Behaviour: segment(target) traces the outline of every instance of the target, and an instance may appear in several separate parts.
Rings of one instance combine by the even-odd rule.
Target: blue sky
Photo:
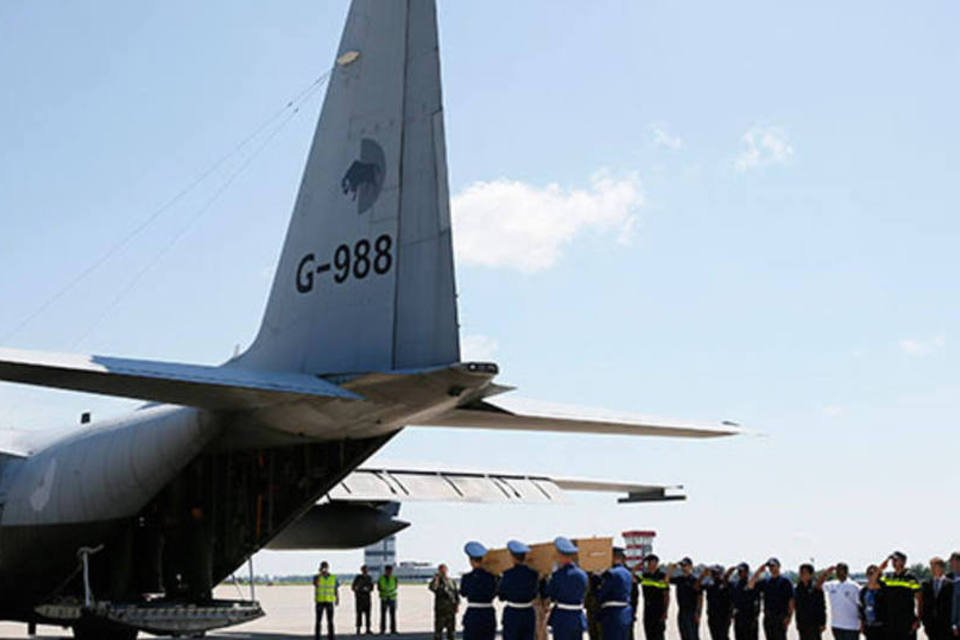
[[[458,246],[462,333],[475,354],[492,357],[524,397],[695,419],[736,419],[764,434],[711,442],[410,429],[391,443],[383,458],[686,484],[688,503],[627,507],[586,495],[560,508],[407,505],[402,513],[416,524],[398,541],[402,557],[459,563],[462,540],[550,539],[558,533],[607,534],[636,527],[657,529],[662,555],[725,562],[779,555],[785,561],[846,559],[858,567],[898,546],[920,560],[956,547],[958,470],[952,450],[960,411],[957,180],[959,169],[957,5],[950,3],[772,3],[490,2],[482,5],[444,1],[440,19],[449,166]],[[256,330],[320,104],[316,94],[200,218],[195,217],[225,173],[171,207],[149,229],[19,330],[24,319],[330,66],[346,10],[346,2],[101,4],[14,2],[0,4],[0,301],[0,340],[5,346],[216,363],[250,341]],[[40,429],[74,423],[82,409],[112,415],[128,403],[3,384],[0,388],[0,426]],[[259,558],[261,571],[293,571],[312,566],[322,554],[272,554]],[[500,226],[519,211],[532,221],[518,233]],[[328,554],[345,570],[360,554]]]

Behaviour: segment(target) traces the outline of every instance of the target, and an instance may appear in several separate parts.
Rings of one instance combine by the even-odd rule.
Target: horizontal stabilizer
[[[567,491],[582,491],[627,494],[619,500],[625,502],[685,499],[678,486],[662,486],[610,481],[554,478],[546,475],[473,471],[404,469],[396,468],[358,468],[328,493],[329,500],[338,501],[361,502],[408,502],[423,501],[446,502],[537,504],[568,503]]]
[[[82,355],[67,355],[0,349],[0,380],[19,383],[211,409],[235,410],[261,407],[305,398],[358,399],[356,394],[315,376],[305,374],[253,371],[235,367],[219,367]]]
[[[722,422],[715,425],[614,413],[608,411],[551,405],[536,404],[514,399],[497,400],[497,405],[485,399],[457,408],[418,424],[424,426],[458,427],[503,430],[537,431],[677,437],[682,438],[708,438],[735,435],[743,432],[736,423]]]

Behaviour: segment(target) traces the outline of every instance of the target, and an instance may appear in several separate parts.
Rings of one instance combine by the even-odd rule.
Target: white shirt
[[[860,588],[858,584],[848,579],[842,582],[834,579],[827,582],[823,585],[824,592],[828,594],[830,603],[831,627],[846,630],[859,630],[860,626],[859,609],[859,596]]]

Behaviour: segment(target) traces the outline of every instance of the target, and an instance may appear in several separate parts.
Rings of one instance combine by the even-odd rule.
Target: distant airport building
[[[628,567],[634,567],[640,564],[646,556],[653,552],[653,543],[656,536],[656,532],[651,530],[636,530],[632,531],[626,531],[622,533],[625,543],[625,553]]]
[[[428,582],[436,572],[436,565],[425,562],[397,561],[396,546],[396,537],[392,535],[382,540],[364,548],[364,563],[375,581],[382,574],[385,566],[390,565],[394,566],[394,573],[401,582]]]

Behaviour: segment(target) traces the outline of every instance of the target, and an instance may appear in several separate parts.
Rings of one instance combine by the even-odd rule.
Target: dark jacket
[[[371,595],[374,586],[373,581],[370,575],[358,574],[353,581],[351,588],[355,595],[356,602],[368,608],[371,600]]]
[[[794,590],[796,625],[798,629],[818,629],[826,625],[826,606],[823,590],[817,586],[812,579],[809,583],[805,584],[798,582]]]
[[[932,578],[922,582],[922,608],[921,619],[928,636],[947,635],[951,632],[951,618],[954,586],[952,580],[944,576],[939,593],[935,595],[934,582]]]
[[[871,591],[868,587],[864,586],[860,591],[859,600],[860,619],[864,626],[877,627],[885,627],[886,619],[885,591],[882,587],[872,591],[874,595],[874,607],[873,611],[874,619],[871,623],[869,619],[868,610],[868,595]]]

